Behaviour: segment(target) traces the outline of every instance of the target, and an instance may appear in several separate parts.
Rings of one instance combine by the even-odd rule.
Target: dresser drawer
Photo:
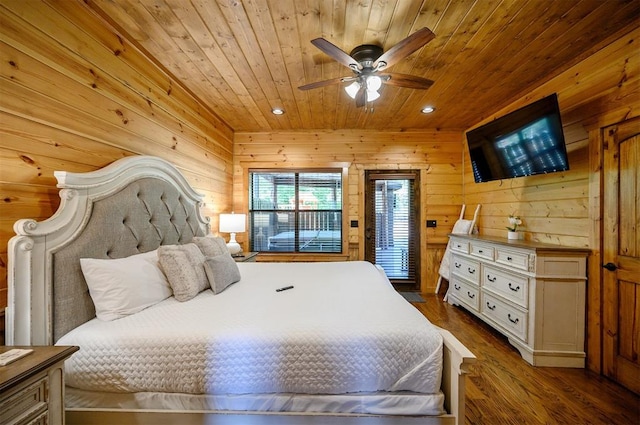
[[[526,308],[528,307],[528,289],[529,281],[528,277],[511,273],[489,266],[485,266],[483,270],[482,284],[483,288],[496,293]]]
[[[470,245],[470,254],[477,257],[487,260],[492,261],[494,260],[494,247],[488,245],[480,244],[473,242]]]
[[[495,261],[497,263],[513,267],[525,271],[529,271],[530,257],[528,253],[508,250],[498,248],[496,251],[496,257]],[[534,264],[535,262],[535,258],[532,258],[531,263]]]
[[[453,239],[452,238],[450,247],[452,251],[456,252],[460,252],[466,254],[470,253],[469,252],[469,242],[463,240]]]
[[[498,325],[510,334],[527,343],[527,325],[528,313],[520,310],[514,306],[510,305],[487,293],[483,293],[481,308],[482,315],[486,317]]]
[[[0,424],[10,424],[37,423],[47,416],[48,402],[47,398],[48,388],[48,378],[46,374],[33,381],[6,394],[0,400]],[[41,422],[46,424],[46,421]]]
[[[479,312],[479,288],[461,281],[454,278],[451,282],[448,294],[450,295],[454,295],[456,299],[463,303],[468,307],[472,309],[477,312]]]
[[[451,273],[459,276],[479,286],[480,280],[480,263],[457,255],[453,255],[453,260],[451,264]]]

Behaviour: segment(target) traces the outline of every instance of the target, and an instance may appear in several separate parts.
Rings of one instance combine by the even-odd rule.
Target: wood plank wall
[[[236,211],[246,211],[248,207],[248,171],[255,168],[345,167],[348,175],[345,224],[357,219],[360,224],[358,228],[348,228],[348,250],[350,259],[364,259],[364,170],[420,169],[420,192],[422,201],[420,211],[421,263],[422,290],[435,287],[439,262],[450,231],[459,214],[462,197],[462,131],[371,131],[340,130],[336,131],[312,131],[257,133],[236,133],[234,140],[234,202]],[[426,229],[425,219],[436,219],[438,227]]]
[[[590,248],[587,294],[587,356],[588,368],[600,371],[601,329],[601,243],[601,200],[603,175],[601,154],[603,147],[602,128],[640,115],[640,58],[639,52],[640,28],[629,31],[621,33],[618,39],[591,56],[541,86],[489,118],[497,117],[554,92],[558,93],[565,134],[568,140],[570,170],[562,173],[477,184],[473,181],[468,153],[465,149],[463,200],[469,204],[479,203],[483,205],[479,220],[480,232],[487,235],[505,236],[508,215],[514,213],[523,219],[526,239],[555,244]]]
[[[205,195],[208,216],[227,209],[231,206],[232,172],[232,131],[176,81],[84,7],[74,2],[38,2],[7,1],[0,5],[0,187],[3,201],[0,205],[0,309],[7,305],[7,241],[13,234],[13,223],[20,218],[44,219],[50,217],[60,205],[53,170],[83,172],[98,169],[121,157],[140,154],[160,156],[177,165],[197,190]]]
[[[570,170],[563,173],[529,177],[476,184],[473,179],[468,152],[465,148],[464,200],[469,203],[483,203],[479,223],[483,234],[495,236],[505,236],[509,213],[514,213],[522,218],[527,239],[548,243],[582,247],[590,247],[589,190],[589,132],[639,114],[638,84],[639,80],[638,30],[636,29],[582,62],[530,92],[514,103],[492,115],[478,125],[485,123],[554,92],[558,95],[569,155]]]

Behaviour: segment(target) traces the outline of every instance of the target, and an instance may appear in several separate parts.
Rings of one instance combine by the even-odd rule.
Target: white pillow
[[[157,250],[120,259],[100,259],[80,258],[80,264],[94,304],[97,318],[104,321],[110,321],[136,313],[167,298],[172,294],[170,285],[159,266],[158,261]]]

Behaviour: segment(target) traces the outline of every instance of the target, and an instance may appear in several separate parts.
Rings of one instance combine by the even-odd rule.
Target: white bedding
[[[309,394],[337,394],[405,391],[415,393],[439,394],[442,365],[442,338],[438,330],[392,288],[384,274],[367,262],[337,263],[239,263],[242,280],[218,295],[206,290],[190,301],[181,303],[171,297],[136,314],[109,322],[93,319],[70,332],[58,341],[57,345],[77,345],[82,348],[66,362],[66,382],[68,386],[90,391],[124,393],[149,392],[218,395],[284,393]],[[294,284],[294,289],[280,292],[274,289]]]

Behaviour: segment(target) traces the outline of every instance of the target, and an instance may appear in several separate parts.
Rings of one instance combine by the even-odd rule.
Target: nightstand
[[[247,253],[242,253],[242,256],[235,256],[233,257],[236,262],[256,262],[258,252],[245,252]]]
[[[31,348],[33,352],[5,366],[0,366],[0,423],[10,425],[35,424],[63,425],[65,421],[64,396],[64,361],[80,348],[73,346],[53,346],[21,347],[1,346],[0,352],[4,352],[14,348]]]

